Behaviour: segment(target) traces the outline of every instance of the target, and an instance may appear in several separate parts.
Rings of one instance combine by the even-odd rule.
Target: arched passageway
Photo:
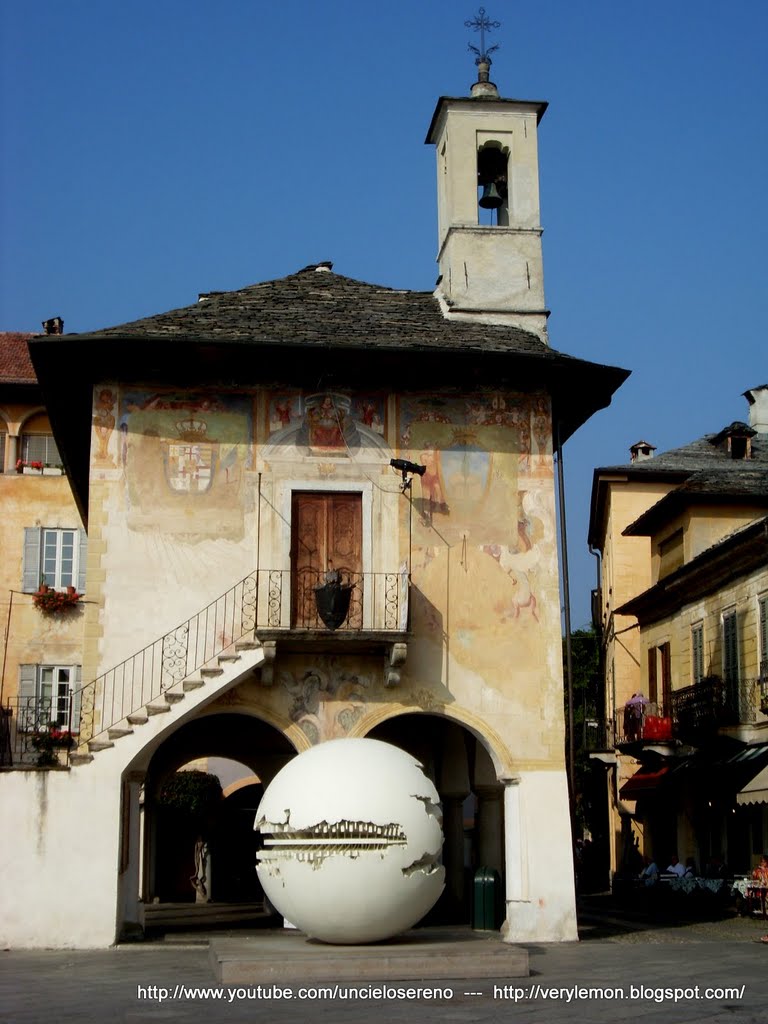
[[[504,852],[503,787],[497,780],[491,759],[486,749],[470,730],[454,720],[425,713],[407,713],[389,719],[372,729],[368,735],[399,747],[418,759],[437,788],[442,805],[444,838],[443,861],[446,871],[446,888],[438,903],[425,920],[429,923],[468,924],[471,917],[472,881],[475,871],[482,866],[498,871],[503,884]]]
[[[144,786],[142,898],[145,904],[197,902],[255,903],[264,898],[255,871],[258,836],[253,829],[256,809],[266,786],[283,765],[295,756],[296,750],[279,730],[252,716],[237,714],[214,714],[200,717],[182,726],[159,747],[149,763]],[[217,795],[206,812],[192,820],[184,812],[163,805],[160,797],[169,780],[184,766],[213,773],[222,772],[226,794]],[[202,895],[190,881],[196,876],[196,843],[205,840],[205,888]],[[241,784],[227,785],[226,766],[242,775]]]

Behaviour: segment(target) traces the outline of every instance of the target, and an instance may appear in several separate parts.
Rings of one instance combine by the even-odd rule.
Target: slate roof
[[[621,472],[639,476],[682,473],[686,474],[705,470],[738,473],[746,468],[762,465],[768,467],[768,434],[757,434],[751,441],[751,460],[735,460],[723,449],[712,443],[722,432],[708,434],[683,446],[657,454],[652,458],[610,466],[599,467],[596,472],[605,474]]]
[[[717,470],[708,469],[695,473],[656,503],[622,531],[625,536],[650,536],[659,525],[687,507],[696,504],[727,504],[733,502],[749,505],[768,506],[768,459],[759,467],[752,466],[744,460],[728,459],[732,466],[720,465]]]
[[[318,264],[288,276],[232,291],[207,293],[196,304],[94,332],[36,336],[29,345],[56,440],[83,518],[87,510],[92,388],[104,381],[126,381],[150,385],[241,387],[317,387],[424,389],[460,390],[501,387],[550,393],[559,436],[562,443],[598,409],[604,408],[629,374],[625,369],[598,364],[558,353],[529,331],[505,325],[488,325],[444,315],[442,304],[432,293],[394,289],[355,280],[332,272],[329,264]]]
[[[0,332],[0,382],[20,384],[37,384],[37,378],[29,354],[27,340],[33,336],[29,333],[17,332]]]
[[[640,536],[662,517],[669,515],[687,503],[733,499],[741,501],[753,499],[760,505],[761,494],[768,494],[768,434],[755,433],[751,440],[751,457],[747,459],[733,459],[724,446],[715,443],[723,434],[723,430],[703,436],[687,444],[635,462],[599,467],[594,470],[588,538],[590,546],[600,546],[600,522],[605,510],[605,501],[602,495],[606,480],[617,477],[629,480],[667,480],[677,487],[649,509],[637,521],[626,528],[625,533],[633,536],[635,525]],[[740,424],[731,424],[729,429]]]
[[[537,355],[545,359],[559,356],[535,335],[514,327],[484,325],[446,320],[433,293],[393,289],[360,281],[312,265],[294,274],[233,291],[214,292],[197,303],[118,326],[78,335],[82,339],[122,338],[208,340],[251,344],[318,346],[334,348],[423,349],[469,349]]]

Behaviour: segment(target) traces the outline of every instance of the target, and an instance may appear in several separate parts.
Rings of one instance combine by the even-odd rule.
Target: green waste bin
[[[501,880],[497,870],[487,867],[481,867],[475,873],[473,883],[472,918],[472,929],[477,930],[498,930],[502,922],[502,903]]]

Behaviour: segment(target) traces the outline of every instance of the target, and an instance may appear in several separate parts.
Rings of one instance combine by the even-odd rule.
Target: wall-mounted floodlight
[[[426,466],[413,463],[407,460],[399,459],[390,459],[390,465],[398,471],[402,473],[402,487],[403,491],[410,488],[412,480],[408,478],[408,474],[423,476],[426,471]]]

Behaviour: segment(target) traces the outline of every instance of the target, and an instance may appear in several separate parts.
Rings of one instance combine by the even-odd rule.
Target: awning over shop
[[[619,796],[623,799],[629,799],[634,800],[654,792],[660,784],[669,774],[671,770],[670,765],[665,764],[655,771],[644,768],[639,769],[620,789]]]
[[[743,805],[750,804],[768,804],[768,764],[736,794],[737,804]]]

